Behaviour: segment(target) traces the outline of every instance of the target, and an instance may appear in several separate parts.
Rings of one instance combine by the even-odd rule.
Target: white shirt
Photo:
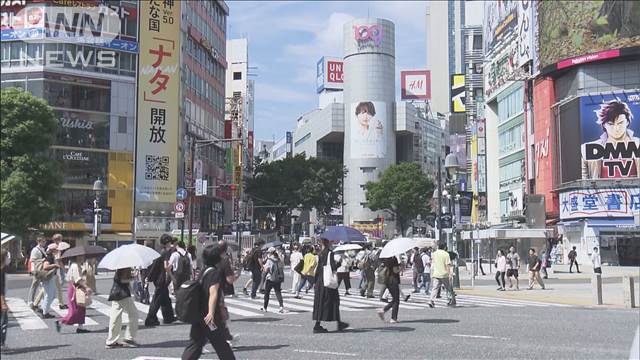
[[[430,274],[431,272],[431,257],[425,252],[421,257],[424,267],[423,273],[426,274]]]
[[[341,261],[341,265],[337,268],[337,272],[342,273],[348,273],[351,265],[351,259],[349,256],[345,255],[340,255],[336,254],[335,256],[334,254],[334,261],[339,262]]]
[[[176,247],[176,251],[173,252],[170,257],[169,262],[172,266],[173,272],[177,271],[179,259],[186,254],[188,258],[190,263],[192,264],[192,261],[191,254],[187,252],[184,248]]]
[[[74,262],[70,264],[68,271],[66,275],[66,280],[71,282],[75,284],[82,278],[80,274],[80,272],[79,265],[75,262]]]
[[[497,271],[501,272],[506,272],[507,269],[506,258],[505,256],[501,256],[496,259],[497,269]]]
[[[601,267],[601,257],[599,253],[595,252],[594,251],[591,257],[591,258],[593,265],[593,269]]]
[[[299,262],[303,260],[303,256],[301,252],[299,251],[293,251],[290,256],[290,260],[291,266],[292,269],[296,267],[297,266]]]

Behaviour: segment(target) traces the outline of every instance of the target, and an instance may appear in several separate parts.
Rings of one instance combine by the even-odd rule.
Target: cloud
[[[349,14],[340,12],[333,12],[322,26],[308,26],[308,32],[312,35],[311,40],[285,46],[284,53],[284,58],[291,62],[295,63],[298,68],[293,77],[294,82],[302,84],[315,84],[315,65],[318,59],[323,56],[335,56],[342,57],[343,53],[343,25],[356,17]]]

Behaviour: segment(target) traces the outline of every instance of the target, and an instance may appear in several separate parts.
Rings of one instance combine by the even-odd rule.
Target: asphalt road
[[[235,310],[230,325],[232,332],[240,335],[234,349],[237,359],[429,359],[433,358],[454,359],[538,359],[629,359],[629,352],[640,317],[639,310],[596,309],[529,302],[512,302],[487,298],[458,296],[459,307],[448,308],[440,301],[434,309],[427,308],[424,296],[415,296],[401,307],[399,315],[400,324],[383,323],[375,314],[375,308],[382,304],[375,299],[367,300],[354,296],[344,298],[343,320],[351,323],[351,328],[341,333],[312,334],[313,321],[308,310],[312,295],[297,303],[285,293],[285,306],[290,312],[283,315],[275,313],[260,314],[260,301],[252,302],[241,293],[236,299],[228,299],[227,306]],[[104,344],[107,334],[108,316],[91,308],[87,316],[96,323],[87,327],[93,333],[77,335],[71,327],[64,328],[61,334],[56,333],[53,320],[44,320],[43,328],[24,330],[12,313],[10,317],[7,343],[11,351],[2,354],[2,360],[23,359],[128,359],[179,358],[186,343],[189,327],[183,323],[150,328],[141,327],[136,340],[142,345],[135,349],[105,349]],[[10,275],[8,283],[8,298],[18,303],[26,296],[27,275]],[[111,279],[98,280],[98,291],[106,295],[111,286]],[[203,359],[216,359],[215,353],[206,353]],[[277,301],[273,298],[270,309],[277,310]],[[324,324],[330,330],[335,330],[335,324]],[[108,306],[105,299],[98,297],[97,301]],[[144,318],[147,314],[140,310],[140,317]]]

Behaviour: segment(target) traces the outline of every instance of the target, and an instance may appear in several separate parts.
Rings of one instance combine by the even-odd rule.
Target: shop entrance
[[[600,242],[602,262],[605,263],[615,264],[621,266],[640,266],[640,231],[622,232],[615,232],[617,231],[607,232],[601,231],[600,236]]]

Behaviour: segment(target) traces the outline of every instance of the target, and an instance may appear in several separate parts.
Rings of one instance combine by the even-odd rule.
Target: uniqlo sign
[[[317,72],[316,76],[317,80],[317,92],[319,93],[325,90],[343,90],[343,61],[338,58],[322,57],[317,64]]]
[[[401,100],[426,100],[431,98],[430,70],[409,70],[407,71],[401,71]]]

